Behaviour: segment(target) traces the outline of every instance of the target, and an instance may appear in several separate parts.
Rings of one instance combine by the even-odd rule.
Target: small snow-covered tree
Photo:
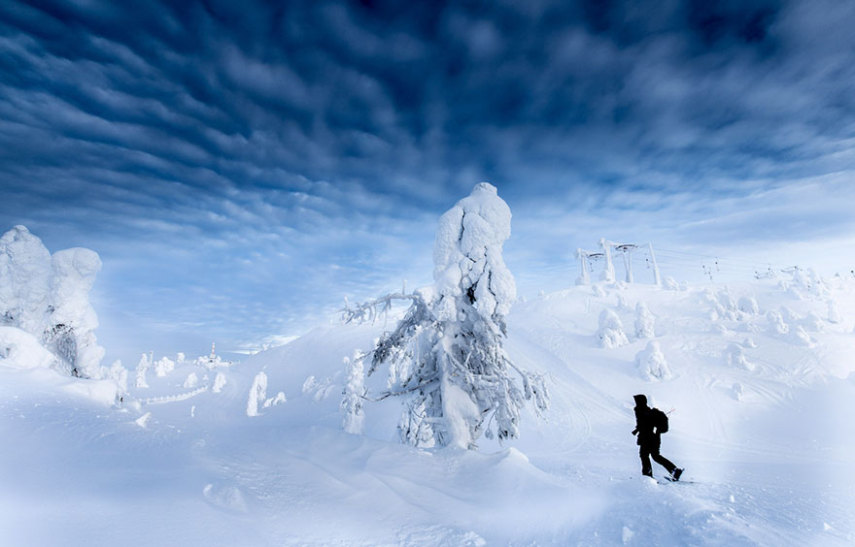
[[[347,381],[344,388],[341,409],[343,416],[342,426],[346,432],[354,434],[362,433],[364,419],[363,402],[366,391],[364,384],[364,366],[363,362],[366,354],[356,351],[352,359],[345,358],[345,364],[348,370]]]
[[[636,306],[635,331],[636,337],[640,339],[647,339],[654,338],[655,334],[655,318],[645,303],[639,301]]]
[[[730,343],[725,351],[725,357],[728,364],[732,366],[736,366],[744,369],[750,371],[754,370],[755,366],[747,357],[742,346],[735,343]]]
[[[266,398],[268,379],[266,374],[261,370],[254,378],[249,393],[246,412],[247,416],[252,417],[259,415],[259,408],[263,405]]]
[[[103,371],[100,365],[105,350],[97,344],[94,331],[98,324],[96,313],[87,299],[101,265],[100,259],[95,251],[79,248],[63,250],[51,255],[39,239],[23,226],[17,226],[0,237],[0,324],[19,328],[39,338],[44,346],[56,356],[58,367],[73,376],[98,378]]]
[[[671,373],[664,355],[657,341],[653,340],[648,343],[647,347],[636,355],[636,363],[643,378],[649,381],[660,380],[666,380],[671,378]]]
[[[227,383],[227,379],[225,375],[221,372],[217,372],[212,389],[212,392],[216,393],[220,393]]]
[[[151,361],[148,354],[143,353],[136,369],[136,374],[135,387],[140,388],[149,388],[146,377],[146,373],[151,366]]]
[[[417,446],[450,446],[473,448],[482,434],[502,440],[518,437],[521,406],[528,400],[534,400],[537,411],[548,408],[548,396],[543,377],[522,370],[511,361],[503,347],[506,331],[505,317],[516,295],[515,283],[502,258],[502,245],[510,235],[511,211],[491,184],[481,183],[440,218],[434,249],[434,289],[392,295],[346,310],[344,320],[351,321],[376,316],[375,310],[395,299],[410,300],[410,308],[394,330],[384,335],[375,345],[367,374],[371,375],[383,364],[391,371],[388,389],[374,399],[400,395],[407,398],[399,427],[402,440]],[[520,386],[511,372],[517,372]]]
[[[827,303],[828,312],[827,315],[827,320],[831,323],[839,324],[842,320],[837,304],[837,302],[833,299],[829,299]]]
[[[599,316],[599,327],[597,334],[601,347],[606,348],[616,348],[628,344],[628,339],[626,335],[621,321],[615,312],[609,309],[604,309]]]
[[[154,370],[157,377],[165,377],[175,369],[175,362],[165,356],[153,363]]]

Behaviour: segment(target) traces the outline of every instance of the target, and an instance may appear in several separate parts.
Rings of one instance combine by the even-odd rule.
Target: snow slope
[[[606,284],[578,287],[515,305],[508,316],[507,352],[519,366],[548,375],[552,403],[544,421],[526,412],[519,440],[504,446],[482,438],[479,451],[419,450],[399,443],[395,429],[402,403],[392,399],[366,404],[365,433],[360,437],[342,432],[339,404],[346,375],[343,358],[371,347],[372,340],[395,323],[318,327],[306,336],[233,365],[175,360],[174,369],[147,370],[147,388],[135,388],[116,406],[98,390],[107,383],[66,378],[47,368],[25,366],[0,347],[0,545],[621,545],[848,545],[855,542],[855,428],[851,419],[855,406],[855,279],[820,280],[799,274],[794,279],[663,289],[642,285]],[[653,405],[671,411],[671,431],[663,437],[663,454],[686,468],[685,483],[663,483],[641,478],[633,430],[632,395],[645,392]],[[623,328],[626,342],[603,344],[600,318],[609,309]],[[655,363],[669,369],[662,379],[649,374],[651,340],[660,348]],[[368,388],[382,389],[386,378],[371,378]],[[654,317],[638,320],[643,307]]]

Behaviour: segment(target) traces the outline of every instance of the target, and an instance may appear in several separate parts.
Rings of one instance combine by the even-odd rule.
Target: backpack
[[[657,408],[652,408],[651,414],[653,419],[653,423],[656,429],[656,433],[659,434],[668,432],[669,428],[668,418],[667,414]]]

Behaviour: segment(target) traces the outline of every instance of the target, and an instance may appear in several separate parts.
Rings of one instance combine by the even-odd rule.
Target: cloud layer
[[[53,249],[77,244],[97,249],[106,263],[100,286],[103,326],[135,352],[159,337],[227,340],[229,344],[302,331],[327,316],[345,294],[365,298],[406,277],[416,284],[430,281],[430,252],[436,218],[482,179],[493,182],[514,211],[515,235],[508,244],[510,268],[534,288],[572,268],[572,251],[601,237],[654,239],[665,246],[700,249],[834,239],[853,232],[853,215],[842,205],[854,197],[848,181],[854,163],[855,5],[846,1],[739,2],[663,1],[395,2],[390,0],[275,2],[7,2],[0,6],[0,230],[24,223]],[[140,340],[126,341],[133,331],[107,322],[140,325]]]

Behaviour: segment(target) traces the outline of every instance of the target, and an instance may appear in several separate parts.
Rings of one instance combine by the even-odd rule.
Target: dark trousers
[[[671,461],[660,455],[660,442],[652,442],[641,444],[639,452],[642,465],[642,474],[648,476],[653,476],[652,471],[652,466],[649,458],[652,457],[654,461],[661,465],[667,470],[669,474],[673,474],[676,467]]]

